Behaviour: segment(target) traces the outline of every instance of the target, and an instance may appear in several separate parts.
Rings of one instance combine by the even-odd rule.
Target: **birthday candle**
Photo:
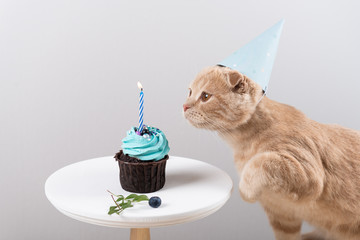
[[[143,116],[144,100],[144,96],[142,84],[139,82],[137,83],[139,90],[140,88],[139,105],[139,122],[138,133],[140,136],[143,130]]]

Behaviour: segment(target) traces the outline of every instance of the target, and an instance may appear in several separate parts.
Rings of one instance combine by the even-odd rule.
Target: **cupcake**
[[[163,132],[157,128],[149,126],[145,126],[141,134],[138,133],[136,128],[134,127],[127,132],[127,136],[122,139],[122,149],[114,157],[118,163],[120,171],[120,183],[123,189],[130,192],[139,193],[148,193],[157,191],[163,187],[165,183],[165,171],[167,159],[169,158],[168,154],[169,150],[168,142]]]

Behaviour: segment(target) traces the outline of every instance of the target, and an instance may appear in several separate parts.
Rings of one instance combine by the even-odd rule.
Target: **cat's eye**
[[[191,87],[190,89],[189,87],[189,92],[188,97],[190,97],[192,93]]]
[[[204,102],[208,101],[211,96],[211,94],[204,92],[203,91],[200,97],[203,102]]]

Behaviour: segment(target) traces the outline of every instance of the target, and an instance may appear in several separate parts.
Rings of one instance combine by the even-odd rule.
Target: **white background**
[[[360,54],[360,1],[315,1],[311,0],[293,1],[157,1],[78,1],[31,1],[1,0],[0,5],[0,190],[0,239],[128,239],[129,230],[102,227],[75,221],[59,213],[47,200],[44,194],[44,183],[49,175],[63,166],[86,159],[112,155],[120,149],[121,141],[130,127],[138,124],[138,90],[135,82],[142,81],[145,93],[145,123],[161,128],[169,139],[172,155],[195,158],[215,165],[229,173],[235,184],[233,196],[220,211],[200,221],[176,226],[152,229],[152,238],[160,240],[205,239],[274,239],[264,212],[258,204],[249,204],[242,201],[236,189],[238,178],[234,168],[231,150],[215,134],[193,128],[182,118],[182,105],[187,95],[189,83],[204,66],[214,65],[284,17],[285,23],[270,83],[268,97],[295,106],[317,121],[337,124],[360,130],[359,92],[360,86],[359,58]]]

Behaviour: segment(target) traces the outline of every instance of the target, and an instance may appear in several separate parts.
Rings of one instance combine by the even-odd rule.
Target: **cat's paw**
[[[239,187],[239,191],[241,196],[244,201],[251,203],[253,203],[257,201],[260,195],[260,194],[255,192],[248,188],[248,186],[244,186],[244,184],[240,184],[242,183],[240,181]]]
[[[240,194],[244,201],[252,203],[257,202],[255,201],[259,200],[262,191],[258,183],[252,182],[247,181],[246,178],[241,178],[239,185],[239,188]]]

